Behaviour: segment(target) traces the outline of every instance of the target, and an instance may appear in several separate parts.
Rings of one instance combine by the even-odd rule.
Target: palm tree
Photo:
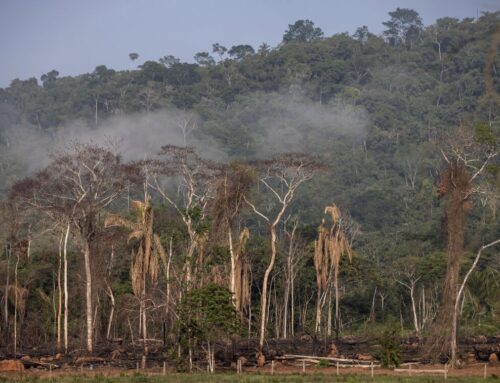
[[[116,226],[123,227],[131,231],[128,237],[128,242],[136,241],[136,245],[132,250],[131,280],[134,294],[139,298],[140,304],[140,332],[142,332],[145,356],[147,353],[147,328],[146,299],[148,276],[151,283],[157,282],[159,271],[159,263],[162,262],[165,270],[167,264],[165,252],[159,236],[153,232],[153,212],[150,195],[146,193],[144,201],[131,200],[131,205],[136,217],[135,221],[129,220],[119,215],[112,214],[107,217],[105,221],[105,227]]]
[[[319,331],[321,320],[321,309],[325,302],[329,289],[332,278],[331,272],[333,268],[333,280],[335,295],[335,327],[337,337],[339,333],[339,321],[340,317],[339,310],[339,300],[338,281],[340,260],[343,255],[347,255],[349,260],[352,261],[352,250],[348,235],[343,227],[341,213],[336,204],[326,207],[324,213],[331,216],[332,222],[330,229],[325,226],[324,218],[318,230],[318,238],[315,242],[315,250],[314,261],[317,278],[318,296],[316,320],[316,331]]]

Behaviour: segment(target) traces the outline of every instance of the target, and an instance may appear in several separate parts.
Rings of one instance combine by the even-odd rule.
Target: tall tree
[[[324,34],[321,28],[315,26],[313,21],[306,19],[307,20],[301,19],[302,20],[297,20],[294,24],[290,24],[288,29],[285,32],[283,36],[283,42],[286,43],[294,41],[305,42],[309,42],[321,39]]]
[[[317,286],[318,291],[317,300],[316,322],[315,331],[320,332],[321,316],[321,309],[329,295],[330,287],[333,279],[335,298],[335,327],[337,338],[339,334],[340,315],[339,306],[339,290],[338,285],[340,262],[342,256],[347,256],[350,262],[352,258],[351,238],[352,234],[348,232],[348,225],[342,219],[341,212],[335,204],[326,207],[324,213],[330,215],[332,223],[329,229],[325,226],[325,221],[323,220],[318,230],[318,238],[315,242],[315,249],[314,262],[316,270]],[[330,335],[330,320],[328,326],[327,335]],[[333,268],[333,276],[331,272]]]
[[[403,45],[410,49],[420,38],[423,28],[422,20],[418,13],[414,10],[405,8],[398,8],[394,11],[388,13],[392,18],[382,24],[388,28],[384,33],[390,44],[394,46]]]
[[[269,278],[274,266],[277,255],[277,227],[293,200],[299,187],[305,182],[313,178],[314,174],[323,166],[315,159],[302,154],[285,153],[270,160],[261,161],[254,163],[260,174],[257,179],[259,183],[269,195],[271,199],[272,209],[268,211],[258,208],[256,203],[251,201],[245,197],[245,200],[255,213],[267,223],[269,228],[271,253],[269,258],[269,262],[265,271],[262,283],[260,313],[259,338],[259,347],[261,352],[264,345],[266,330],[266,319]]]
[[[50,212],[56,216],[65,217],[75,229],[81,243],[84,261],[85,273],[86,327],[87,332],[86,347],[89,353],[93,353],[93,327],[92,256],[91,251],[98,227],[99,213],[113,202],[125,188],[129,167],[125,167],[121,162],[120,156],[110,149],[90,144],[77,144],[56,156],[50,165],[33,176],[14,185],[13,190],[13,195],[22,199],[34,208]]]
[[[189,238],[186,251],[183,271],[187,289],[193,288],[195,274],[192,269],[203,264],[203,247],[208,231],[208,212],[209,202],[213,197],[217,179],[220,173],[220,166],[214,162],[199,157],[192,148],[182,147],[171,145],[162,146],[160,155],[163,159],[145,164],[151,168],[151,179],[148,184],[160,194],[162,198],[170,204],[179,215],[185,226]],[[178,180],[178,190],[172,189],[172,179]],[[196,251],[199,255],[196,260]]]
[[[447,265],[441,305],[436,323],[437,329],[436,339],[433,350],[437,353],[450,356],[452,365],[456,364],[457,315],[455,310],[458,306],[459,279],[468,213],[472,207],[472,196],[480,190],[480,179],[484,176],[487,165],[500,154],[491,129],[480,129],[475,132],[468,126],[463,126],[456,130],[446,143],[446,149],[442,151],[446,164],[446,169],[442,172],[438,190],[440,197],[445,199],[446,228],[447,232]]]
[[[132,221],[115,214],[109,215],[105,221],[105,226],[121,226],[131,231],[128,237],[129,242],[133,240],[138,241],[136,248],[132,250],[132,263],[131,272],[132,288],[135,295],[139,298],[140,306],[140,318],[144,356],[148,354],[147,339],[147,310],[146,303],[147,295],[148,277],[152,283],[157,281],[161,264],[166,272],[167,267],[167,261],[164,248],[158,235],[153,232],[153,225],[154,219],[150,196],[146,191],[144,201],[130,201],[137,219]]]
[[[235,307],[239,312],[247,303],[249,285],[246,279],[248,275],[245,271],[246,265],[242,258],[244,247],[249,236],[249,232],[247,228],[241,231],[237,243],[235,240],[235,234],[238,216],[244,205],[244,199],[248,194],[255,177],[253,170],[247,166],[233,162],[226,170],[219,180],[213,205],[214,228],[219,232],[227,234],[227,241],[231,260],[229,284],[229,289],[234,296]]]

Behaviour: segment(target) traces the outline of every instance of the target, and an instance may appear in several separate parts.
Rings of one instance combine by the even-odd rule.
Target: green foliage
[[[314,26],[314,22],[307,20],[297,20],[294,24],[290,24],[288,30],[284,33],[283,38],[283,42],[287,43],[292,41],[305,42],[310,42],[319,39],[323,37],[323,31],[319,28]]]
[[[208,284],[203,287],[191,290],[185,294],[179,308],[179,318],[177,326],[181,344],[187,345],[202,342],[226,339],[232,335],[239,332],[239,323],[238,316],[234,308],[232,301],[232,295],[229,290],[221,286],[214,284]]]
[[[477,141],[483,144],[485,144],[492,147],[495,147],[497,138],[496,138],[494,133],[490,125],[486,122],[480,122],[475,125],[475,132]]]
[[[400,288],[392,280],[394,270],[408,260],[416,261],[420,288],[425,288],[426,298],[438,301],[445,269],[445,234],[441,203],[436,192],[442,160],[435,138],[452,134],[454,127],[468,120],[473,128],[477,143],[489,150],[496,147],[500,123],[498,107],[484,85],[487,54],[498,23],[499,12],[481,15],[478,20],[443,18],[425,27],[416,11],[400,8],[390,13],[383,39],[362,26],[351,36],[345,33],[327,36],[309,20],[299,20],[289,26],[280,45],[272,48],[264,43],[256,53],[250,45],[237,44],[229,49],[217,43],[196,55],[196,63],[186,63],[169,54],[136,67],[138,53],[129,54],[135,69],[119,72],[100,64],[90,73],[62,77],[53,69],[39,79],[13,80],[8,88],[0,89],[0,192],[5,194],[10,185],[34,166],[15,149],[26,144],[23,125],[27,134],[49,140],[78,119],[98,130],[112,117],[177,107],[197,116],[198,137],[207,137],[225,150],[229,160],[250,160],[289,150],[318,154],[333,171],[324,173],[299,191],[291,210],[301,218],[300,240],[305,242],[296,284],[296,302],[315,304],[315,274],[310,252],[323,207],[333,201],[348,212],[361,227],[353,245],[357,254],[352,265],[342,265],[341,282],[345,291],[340,302],[345,332],[379,330],[389,313],[400,313]],[[471,332],[497,332],[500,308],[494,276],[498,274],[498,259],[485,256],[467,287],[462,322]],[[39,289],[51,299],[58,239],[50,239],[42,252],[37,252],[28,265],[21,267],[19,278],[30,290],[26,322],[52,333],[52,308],[36,293]],[[478,245],[500,233],[497,212],[500,164],[497,158],[486,167],[487,193],[473,209],[466,237],[467,250],[473,251]],[[251,261],[253,315],[260,315],[256,302],[269,251],[266,226],[244,211],[241,220],[251,229],[246,257]],[[182,220],[166,206],[155,206],[155,228],[166,250],[172,241],[172,268],[180,271],[189,238]],[[129,249],[116,249],[116,264],[109,278],[118,303],[126,302],[131,292],[128,267]],[[208,240],[204,265],[198,268],[208,275],[214,266],[228,265],[228,247]],[[204,217],[199,206],[184,213],[192,219],[198,235],[207,234],[216,224],[212,217]],[[278,302],[283,294],[284,265],[278,258],[275,279]],[[297,331],[308,333],[314,326],[314,317],[309,311]],[[96,258],[96,287],[104,278],[104,257]],[[197,322],[189,323],[195,336],[204,340],[206,328]],[[375,292],[375,325],[365,326]],[[404,323],[410,323],[410,307],[402,307]],[[0,263],[0,279],[6,280],[6,264]],[[78,299],[70,318],[79,318]],[[79,265],[73,254],[70,275]],[[287,252],[286,244],[281,246],[279,259]],[[500,92],[496,76],[491,87]],[[269,329],[275,328],[271,314]],[[140,125],[133,133],[142,134]],[[382,311],[380,294],[385,297]],[[153,100],[145,105],[145,96]],[[121,201],[113,209],[123,208]],[[496,55],[494,65],[500,67]]]
[[[399,347],[400,338],[395,325],[389,325],[384,331],[379,341],[381,346],[381,349],[377,357],[381,362],[383,367],[388,368],[394,367],[398,367],[400,362],[399,355],[400,350]]]

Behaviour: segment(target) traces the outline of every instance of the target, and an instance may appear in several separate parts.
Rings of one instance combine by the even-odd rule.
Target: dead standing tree
[[[248,194],[255,177],[253,170],[247,166],[233,162],[224,172],[218,182],[215,199],[212,207],[214,220],[213,229],[223,236],[227,236],[227,242],[229,249],[231,265],[230,266],[229,289],[233,294],[233,300],[236,310],[242,314],[244,308],[249,304],[249,264],[243,258],[243,254],[245,246],[250,234],[248,228],[245,227],[238,235],[237,224],[237,219],[244,205],[244,198]],[[238,238],[237,243],[234,237]]]
[[[245,201],[260,218],[267,222],[269,228],[271,251],[269,262],[264,274],[261,293],[260,321],[259,330],[259,348],[262,353],[266,331],[266,319],[268,290],[269,278],[275,264],[277,253],[277,227],[294,198],[297,190],[303,183],[313,178],[314,174],[324,166],[319,161],[303,154],[286,153],[269,160],[252,163],[259,172],[258,182],[263,188],[262,192],[266,192],[271,198],[273,209],[268,211],[258,208],[256,204],[245,197]]]
[[[55,157],[49,166],[32,177],[19,182],[13,187],[13,194],[21,198],[34,208],[51,213],[56,217],[64,217],[70,226],[76,228],[75,232],[81,242],[85,268],[86,333],[86,348],[89,353],[93,353],[93,334],[94,330],[93,321],[91,249],[96,232],[100,212],[111,204],[125,189],[127,177],[131,168],[122,164],[120,156],[110,149],[91,144],[76,144],[71,148]]]
[[[144,355],[148,354],[147,341],[147,322],[146,305],[148,277],[152,283],[157,282],[161,263],[166,272],[167,266],[167,261],[165,251],[159,236],[153,232],[153,212],[150,195],[146,191],[144,201],[130,201],[135,212],[136,220],[132,221],[115,214],[110,215],[105,219],[105,227],[116,226],[124,227],[132,232],[128,235],[128,241],[136,240],[138,243],[135,250],[132,250],[132,259],[131,274],[132,288],[135,295],[139,298],[140,304],[139,317],[140,329],[143,339],[143,347]]]
[[[151,171],[150,187],[155,190],[177,211],[185,226],[188,236],[188,242],[183,269],[185,278],[186,287],[189,291],[193,285],[193,268],[203,263],[203,252],[207,234],[207,224],[208,202],[212,199],[218,177],[221,169],[219,165],[214,162],[199,157],[192,148],[167,145],[162,147],[159,155],[164,158],[160,160],[150,161],[145,164]],[[198,250],[198,259],[194,258]]]
[[[500,152],[496,148],[495,140],[491,131],[486,132],[482,131],[474,133],[470,128],[461,127],[447,142],[447,149],[441,151],[447,164],[446,169],[442,172],[438,192],[439,196],[445,200],[445,206],[447,237],[447,265],[442,300],[435,327],[436,337],[433,345],[427,351],[439,355],[449,355],[452,366],[457,364],[457,340],[459,296],[459,284],[460,262],[464,247],[465,231],[468,211],[472,208],[472,196],[480,191],[479,180],[484,174],[487,166]]]
[[[326,207],[324,213],[330,215],[332,222],[330,229],[326,228],[324,220],[323,220],[318,230],[318,238],[315,242],[314,264],[316,269],[317,289],[318,288],[315,332],[319,333],[321,324],[322,308],[328,296],[331,295],[331,286],[332,280],[335,294],[335,327],[337,338],[339,334],[340,317],[339,304],[339,293],[338,284],[340,261],[342,256],[347,255],[350,262],[352,258],[352,251],[350,237],[354,233],[349,233],[348,226],[342,220],[341,212],[335,204]],[[331,335],[331,320],[328,321],[327,335]],[[329,314],[329,320],[332,315]]]

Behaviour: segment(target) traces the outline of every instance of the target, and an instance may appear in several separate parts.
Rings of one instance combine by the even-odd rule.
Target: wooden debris
[[[19,360],[4,360],[0,361],[0,372],[20,372],[24,370],[24,366],[22,362]]]

